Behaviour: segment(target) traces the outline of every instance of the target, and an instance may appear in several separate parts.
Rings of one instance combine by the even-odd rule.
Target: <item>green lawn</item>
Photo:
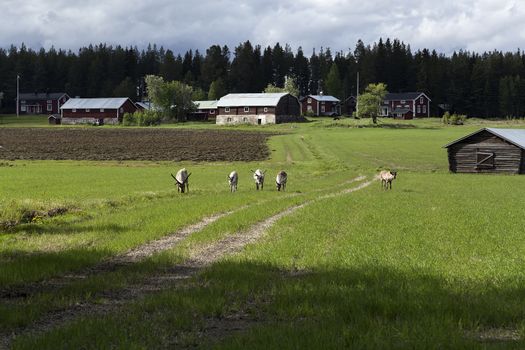
[[[10,162],[12,166],[0,167],[0,192],[4,218],[18,215],[24,210],[68,206],[69,214],[20,226],[0,235],[0,285],[14,287],[81,269],[215,213],[246,206],[236,215],[227,216],[184,240],[176,248],[156,255],[142,263],[77,282],[55,292],[44,292],[25,300],[0,306],[0,330],[6,331],[31,324],[47,312],[80,302],[97,302],[100,291],[113,290],[184,260],[193,251],[242,230],[290,206],[307,202],[311,204],[276,222],[261,241],[203,271],[184,287],[148,296],[106,316],[87,317],[40,335],[25,335],[17,338],[13,348],[157,348],[161,347],[244,348],[383,348],[525,348],[525,249],[523,205],[525,176],[484,176],[448,174],[444,144],[486,125],[524,127],[516,121],[487,124],[475,121],[460,127],[443,127],[437,119],[393,122],[381,119],[381,127],[371,127],[368,121],[317,119],[309,123],[272,126],[263,129],[287,133],[270,138],[271,159],[257,164],[233,163],[172,163]],[[384,192],[378,182],[358,192],[323,199],[319,196],[353,186],[345,182],[362,174],[372,177],[381,168],[396,168],[399,174],[392,191]],[[189,196],[177,194],[168,175],[182,165],[193,171]],[[269,169],[266,190],[259,194],[252,187],[249,170],[255,167]],[[290,177],[287,195],[274,191],[273,176],[279,169],[286,169]],[[235,167],[242,176],[238,193],[229,194],[225,175]],[[235,128],[258,130],[249,125]]]

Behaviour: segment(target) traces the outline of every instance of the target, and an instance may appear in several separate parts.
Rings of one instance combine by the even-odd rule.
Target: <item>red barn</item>
[[[67,94],[63,92],[57,93],[20,93],[19,96],[18,106],[20,114],[58,114],[61,106],[67,102],[70,98]]]
[[[74,98],[67,101],[61,108],[62,124],[117,124],[122,121],[123,115],[126,113],[135,113],[138,109],[136,105],[128,98]]]
[[[381,116],[405,119],[411,119],[419,117],[430,117],[430,105],[431,99],[425,94],[421,92],[409,92],[407,93],[390,93],[386,94],[383,104],[381,106]]]
[[[193,101],[196,106],[196,110],[188,115],[188,120],[208,120],[211,118],[215,119],[218,111],[217,105],[218,101],[216,100],[211,100],[207,101]]]
[[[303,115],[312,114],[318,116],[325,116],[340,115],[340,100],[335,97],[331,96],[319,95],[309,95],[300,99],[301,107]]]

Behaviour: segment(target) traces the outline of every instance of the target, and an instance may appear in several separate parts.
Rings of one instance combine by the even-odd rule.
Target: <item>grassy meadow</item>
[[[227,129],[263,130],[280,132],[270,139],[271,159],[256,163],[21,161],[0,161],[0,222],[14,220],[33,210],[68,209],[63,215],[35,218],[31,222],[4,229],[0,236],[0,290],[12,290],[84,269],[148,242],[157,239],[213,214],[237,210],[181,241],[178,245],[138,263],[75,281],[57,290],[46,290],[0,304],[0,335],[29,327],[50,313],[82,303],[102,304],[107,291],[116,291],[185,261],[192,253],[243,230],[294,205],[308,204],[270,226],[262,239],[208,267],[181,286],[125,303],[121,308],[104,315],[85,316],[39,334],[19,334],[10,345],[16,349],[184,348],[189,347],[225,349],[370,348],[376,349],[443,348],[519,349],[525,347],[525,218],[523,211],[525,176],[485,176],[450,174],[443,145],[483,126],[525,127],[521,121],[489,121],[469,120],[465,126],[443,126],[439,119],[408,121],[381,120],[377,127],[364,120],[313,119],[310,123],[258,127],[250,126],[221,127]],[[382,191],[378,182],[353,193],[340,192],[372,179],[379,170],[387,168],[399,171],[391,191]],[[189,194],[178,195],[169,174],[184,166],[192,172]],[[256,192],[249,173],[254,167],[268,170],[264,192]],[[290,174],[287,193],[275,192],[274,175],[283,168]],[[235,168],[240,174],[239,192],[230,194],[226,175]],[[210,124],[174,125],[162,127],[211,128]],[[12,119],[4,125],[23,127],[23,123]],[[362,174],[367,180],[349,182]]]

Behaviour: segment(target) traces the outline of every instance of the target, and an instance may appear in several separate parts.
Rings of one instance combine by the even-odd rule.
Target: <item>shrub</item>
[[[131,113],[125,113],[123,117],[123,125],[126,126],[133,126],[137,125],[137,120],[135,114]]]
[[[307,113],[306,111],[305,116],[310,117],[314,117],[315,115],[314,111],[312,110],[307,110]]]
[[[123,118],[123,125],[128,126],[146,126],[159,125],[161,121],[161,117],[159,113],[155,111],[139,111],[132,114],[126,113]]]
[[[467,116],[465,115],[454,114],[450,115],[449,112],[446,112],[443,117],[443,122],[444,124],[453,125],[463,125],[465,122],[467,118]]]

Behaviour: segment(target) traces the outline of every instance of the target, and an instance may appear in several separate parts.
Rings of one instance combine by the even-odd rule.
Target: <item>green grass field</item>
[[[16,220],[29,210],[69,209],[66,214],[50,218],[38,218],[0,233],[0,290],[19,290],[34,283],[81,271],[150,241],[158,239],[213,214],[237,210],[185,238],[174,247],[134,264],[75,280],[59,288],[38,291],[27,297],[0,302],[0,335],[20,333],[10,345],[15,349],[126,348],[165,348],[192,347],[226,349],[371,348],[376,349],[479,348],[516,349],[525,348],[525,251],[523,204],[525,176],[484,176],[449,174],[444,144],[484,126],[525,127],[520,121],[488,122],[470,119],[466,126],[443,126],[438,119],[411,121],[380,120],[380,127],[370,125],[368,121],[316,119],[309,123],[269,126],[262,129],[283,133],[270,139],[271,159],[257,163],[219,163],[24,161],[4,162],[0,168],[0,221]],[[268,228],[262,238],[233,255],[227,255],[176,287],[127,301],[119,308],[102,315],[84,315],[37,333],[23,333],[55,312],[82,304],[105,305],[111,294],[183,262],[201,250],[245,230],[279,212],[301,204],[305,205]],[[381,191],[379,181],[352,193],[340,192],[371,180],[380,169],[395,168],[400,173],[390,192]],[[184,166],[192,171],[189,194],[177,194],[169,174]],[[265,191],[255,192],[249,170],[257,167],[269,170]],[[281,168],[289,173],[287,193],[276,193],[273,178]],[[239,192],[230,194],[225,176],[235,168],[240,174]],[[173,125],[164,127],[207,128],[215,126],[205,125]],[[223,129],[260,130],[247,125]],[[16,119],[7,125],[24,127]],[[367,180],[349,182],[361,174]]]

